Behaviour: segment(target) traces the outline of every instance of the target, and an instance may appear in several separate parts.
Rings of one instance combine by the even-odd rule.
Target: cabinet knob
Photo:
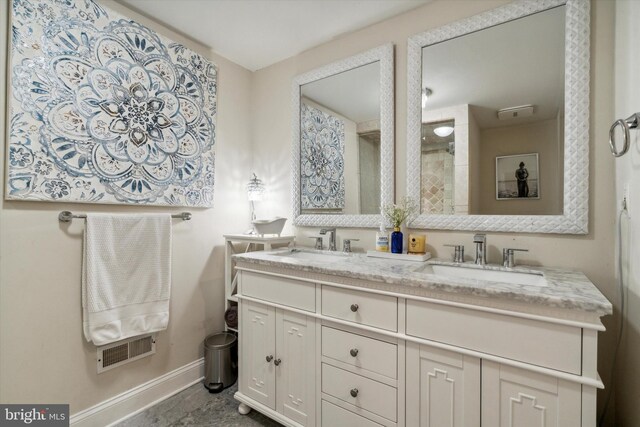
[[[359,392],[357,388],[354,388],[350,390],[350,395],[355,398],[356,397],[357,397]]]
[[[358,354],[359,350],[354,348],[350,350],[350,354],[352,357],[356,357]]]
[[[266,355],[266,360],[267,362],[271,362],[273,360],[273,356],[272,355],[268,355],[267,357]]]
[[[279,366],[281,363],[281,359],[279,358],[277,359],[275,359],[274,362],[275,366]]]
[[[358,304],[352,304],[350,307],[351,311],[353,312],[357,312],[359,307]]]

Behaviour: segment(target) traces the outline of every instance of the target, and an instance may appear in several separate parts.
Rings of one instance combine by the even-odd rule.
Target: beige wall
[[[622,248],[623,271],[627,300],[624,317],[624,337],[617,365],[616,388],[616,424],[622,427],[638,426],[640,422],[640,347],[640,166],[640,131],[631,131],[632,139],[631,148],[625,156],[616,160],[616,207],[620,205],[625,184],[629,184],[629,219],[623,219]],[[640,38],[640,3],[636,0],[617,0],[616,5],[615,20],[615,118],[625,118],[636,112],[640,112],[640,86],[638,86],[638,75],[640,71],[640,58],[637,54],[637,42]],[[616,294],[617,307],[620,296]]]
[[[245,188],[250,173],[251,157],[249,125],[251,73],[202,47],[152,23],[114,3],[106,0],[104,4],[125,14],[188,46],[213,60],[219,67],[215,204],[214,209],[192,209],[193,219],[187,222],[175,222],[173,246],[173,281],[169,329],[158,336],[157,354],[100,375],[96,375],[96,349],[84,341],[81,323],[80,286],[82,221],[76,220],[69,226],[59,224],[57,213],[64,209],[79,212],[124,212],[129,213],[179,211],[183,208],[145,207],[2,201],[0,215],[0,403],[69,403],[74,413],[200,358],[203,354],[202,341],[206,335],[223,327],[224,294],[223,287],[223,233],[238,232],[247,228],[249,217]],[[8,0],[0,0],[0,99],[5,99]],[[1,185],[4,191],[4,160],[0,167]],[[0,134],[5,135],[5,121],[0,119]],[[4,159],[5,143],[0,147],[0,158]],[[5,115],[4,103],[0,114]]]
[[[557,184],[563,179],[561,165],[557,162],[558,146],[557,118],[523,125],[484,129],[480,130],[480,147],[479,151],[480,181],[478,208],[472,207],[472,211],[482,214],[517,215],[556,215],[562,213],[562,186]],[[530,153],[538,153],[539,173],[539,199],[530,199],[496,200],[496,157]],[[533,165],[526,165],[530,172]]]
[[[254,166],[272,186],[270,203],[264,205],[270,212],[291,218],[290,185],[290,171],[280,166],[290,162],[291,127],[291,81],[296,75],[388,42],[395,43],[396,149],[396,198],[405,195],[406,118],[406,86],[407,36],[491,9],[506,2],[498,0],[440,0],[383,22],[346,35],[257,72],[253,81],[253,139],[260,142],[254,145]],[[606,145],[608,130],[613,114],[613,21],[614,3],[609,1],[592,1],[591,70],[589,234],[576,236],[497,233],[488,233],[489,262],[498,262],[504,246],[530,249],[519,258],[522,263],[564,267],[581,270],[612,300],[614,293],[613,250],[614,244],[612,226],[614,219],[614,163]],[[467,243],[467,253],[471,253],[472,232],[427,231],[428,245],[434,256],[450,257],[450,250],[442,246],[447,243]],[[355,247],[374,249],[375,230],[339,229],[338,234],[339,245],[343,238],[361,238]],[[612,332],[600,334],[600,374],[607,382],[612,350]],[[318,228],[299,228],[295,232],[301,245],[308,245],[306,236],[317,234]],[[605,319],[605,325],[611,329],[611,315]]]

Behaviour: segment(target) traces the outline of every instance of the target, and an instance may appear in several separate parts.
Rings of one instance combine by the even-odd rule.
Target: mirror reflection
[[[562,6],[422,48],[422,118],[420,211],[424,214],[489,215],[557,215],[563,212],[565,7]]]
[[[375,62],[302,85],[300,91],[301,100],[300,105],[300,203],[301,213],[316,214],[378,214],[380,207],[380,175],[381,171],[380,152],[380,62]]]

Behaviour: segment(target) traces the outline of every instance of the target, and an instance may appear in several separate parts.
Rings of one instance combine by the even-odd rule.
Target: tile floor
[[[235,385],[217,394],[211,394],[200,382],[138,414],[118,424],[117,427],[138,427],[199,426],[252,427],[257,426],[280,427],[280,424],[255,411],[251,411],[248,415],[242,416],[237,412],[238,402],[232,397],[237,389]]]

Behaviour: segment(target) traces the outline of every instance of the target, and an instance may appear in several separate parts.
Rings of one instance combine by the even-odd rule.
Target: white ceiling
[[[301,95],[357,123],[373,120],[379,120],[380,116],[380,63],[379,61],[318,80],[301,86]]]
[[[218,54],[252,71],[263,68],[349,32],[357,30],[417,7],[432,0],[147,0],[117,0],[122,4],[210,48]]]
[[[564,6],[553,9],[423,48],[422,86],[430,88],[433,92],[427,103],[425,110],[465,104],[473,105],[473,115],[481,128],[504,126],[554,118],[564,105]],[[497,116],[498,109],[535,104],[534,116],[499,121]]]

